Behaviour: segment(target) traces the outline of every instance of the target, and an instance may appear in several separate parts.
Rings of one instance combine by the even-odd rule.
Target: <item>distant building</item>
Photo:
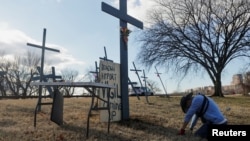
[[[222,91],[224,94],[228,94],[243,93],[241,94],[249,93],[250,91],[250,72],[246,73],[246,76],[242,77],[244,76],[241,74],[236,74],[232,76],[232,80],[230,84],[231,85],[223,85],[222,87]],[[205,86],[203,87],[199,87],[186,90],[186,92],[192,90],[195,92],[201,92],[205,94],[213,94],[214,92],[214,86]]]
[[[238,85],[243,83],[243,78],[242,74],[237,74],[233,75],[233,76],[232,80],[231,85]]]

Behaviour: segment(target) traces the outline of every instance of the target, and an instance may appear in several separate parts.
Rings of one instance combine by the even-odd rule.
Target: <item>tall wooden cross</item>
[[[121,72],[120,71],[121,81],[121,93],[122,115],[121,114],[122,120],[130,119],[129,118],[129,110],[128,91],[128,51],[127,42],[125,42],[123,37],[121,36],[120,37],[120,64],[121,64],[120,68]],[[119,5],[120,10],[117,9],[103,2],[102,3],[102,11],[103,11],[111,15],[120,19],[120,27],[123,29],[127,29],[127,23],[129,23],[141,29],[143,29],[143,23],[140,21],[132,17],[127,14],[127,0],[120,0]],[[121,31],[120,34],[121,35]]]
[[[45,50],[48,50],[56,52],[60,52],[60,50],[49,48],[45,46],[46,38],[46,30],[44,27],[43,34],[43,39],[42,46],[34,44],[28,43],[26,44],[29,46],[40,48],[42,49],[41,62],[40,77],[40,82],[44,81],[43,80],[44,75],[43,77],[44,60]],[[42,86],[39,86],[39,98],[38,103],[41,103],[42,90]],[[38,108],[38,111],[42,110],[41,109],[40,105]]]

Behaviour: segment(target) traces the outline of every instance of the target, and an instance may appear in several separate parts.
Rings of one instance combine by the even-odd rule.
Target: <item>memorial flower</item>
[[[129,34],[131,33],[131,29],[130,31],[129,29],[125,27],[121,27],[121,35],[124,36],[129,36]]]
[[[122,38],[123,36],[124,42],[128,43],[126,42],[128,42],[128,37],[131,32],[131,30],[130,30],[126,27],[122,27],[120,28],[121,34]]]

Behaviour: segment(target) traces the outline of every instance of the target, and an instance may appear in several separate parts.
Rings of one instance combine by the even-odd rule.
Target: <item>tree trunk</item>
[[[216,77],[216,80],[214,86],[214,92],[213,96],[215,96],[224,97],[224,96],[222,92],[222,86],[220,74],[219,73]]]

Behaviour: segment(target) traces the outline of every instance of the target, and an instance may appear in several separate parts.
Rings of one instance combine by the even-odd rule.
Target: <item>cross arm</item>
[[[43,76],[43,79],[52,78],[57,79],[55,78],[61,79],[63,77],[59,76],[47,75]],[[31,78],[33,79],[31,80],[35,81],[40,79],[40,76],[36,76]]]
[[[41,48],[42,50],[43,47],[38,45],[29,43],[26,44],[29,46],[33,46],[34,47]],[[50,48],[46,47],[44,47],[46,50],[55,51],[56,52],[60,52],[60,50]]]
[[[130,69],[130,71],[140,71],[142,70]]]
[[[115,8],[103,2],[102,3],[102,11],[103,11],[111,15],[127,22],[141,29],[143,29],[143,23],[140,21],[126,14],[124,14],[119,10],[118,10]]]
[[[154,74],[163,74],[161,73],[155,72],[157,73]]]

